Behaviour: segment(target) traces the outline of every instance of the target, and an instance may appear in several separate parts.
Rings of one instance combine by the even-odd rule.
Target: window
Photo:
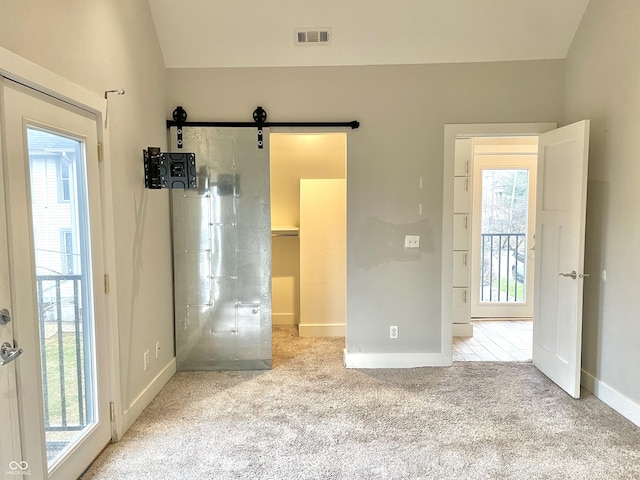
[[[58,167],[57,171],[58,175],[58,199],[59,203],[68,202],[70,201],[70,162],[66,155],[58,158]]]
[[[70,229],[60,229],[60,241],[61,263],[61,273],[64,274],[70,275],[74,274],[74,263],[73,242],[73,238],[72,233]]]

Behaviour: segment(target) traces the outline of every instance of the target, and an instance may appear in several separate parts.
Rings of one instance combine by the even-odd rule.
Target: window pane
[[[480,271],[481,279],[480,302],[524,302],[526,298],[526,262],[528,223],[529,172],[525,169],[483,169],[482,174],[481,241],[480,258],[481,266]]]
[[[92,350],[93,321],[91,292],[86,187],[84,171],[84,144],[80,141],[36,128],[27,128],[28,138],[32,209],[35,252],[44,406],[46,448],[49,467],[82,436],[95,420],[93,403],[94,395],[93,376],[94,366]]]

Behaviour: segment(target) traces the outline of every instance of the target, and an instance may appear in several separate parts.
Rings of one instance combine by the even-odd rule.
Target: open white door
[[[581,345],[582,329],[583,278],[585,222],[588,154],[589,120],[585,120],[542,134],[539,138],[538,179],[536,210],[534,319],[533,338],[533,364],[547,376],[576,399],[580,396]]]
[[[109,396],[110,373],[106,347],[107,330],[105,300],[101,286],[104,278],[100,186],[97,152],[97,122],[94,115],[8,80],[0,82],[0,102],[2,106],[2,161],[0,167],[0,309],[7,308],[12,318],[0,327],[0,418],[2,429],[0,478],[33,478],[55,480],[77,478],[111,440]],[[19,442],[4,440],[6,431]]]

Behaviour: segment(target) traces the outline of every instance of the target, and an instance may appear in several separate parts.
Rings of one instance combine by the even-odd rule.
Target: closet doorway
[[[347,151],[345,132],[278,133],[272,132],[270,136],[270,165],[272,245],[272,320],[274,328],[292,328],[298,335],[307,337],[331,336],[344,337],[346,332],[346,161]]]

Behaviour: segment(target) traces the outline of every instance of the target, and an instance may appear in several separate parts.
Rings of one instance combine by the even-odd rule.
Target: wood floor
[[[473,321],[474,327],[474,337],[454,337],[453,346],[453,361],[532,361],[532,320],[512,320],[508,321],[492,320],[484,320],[482,321]]]

